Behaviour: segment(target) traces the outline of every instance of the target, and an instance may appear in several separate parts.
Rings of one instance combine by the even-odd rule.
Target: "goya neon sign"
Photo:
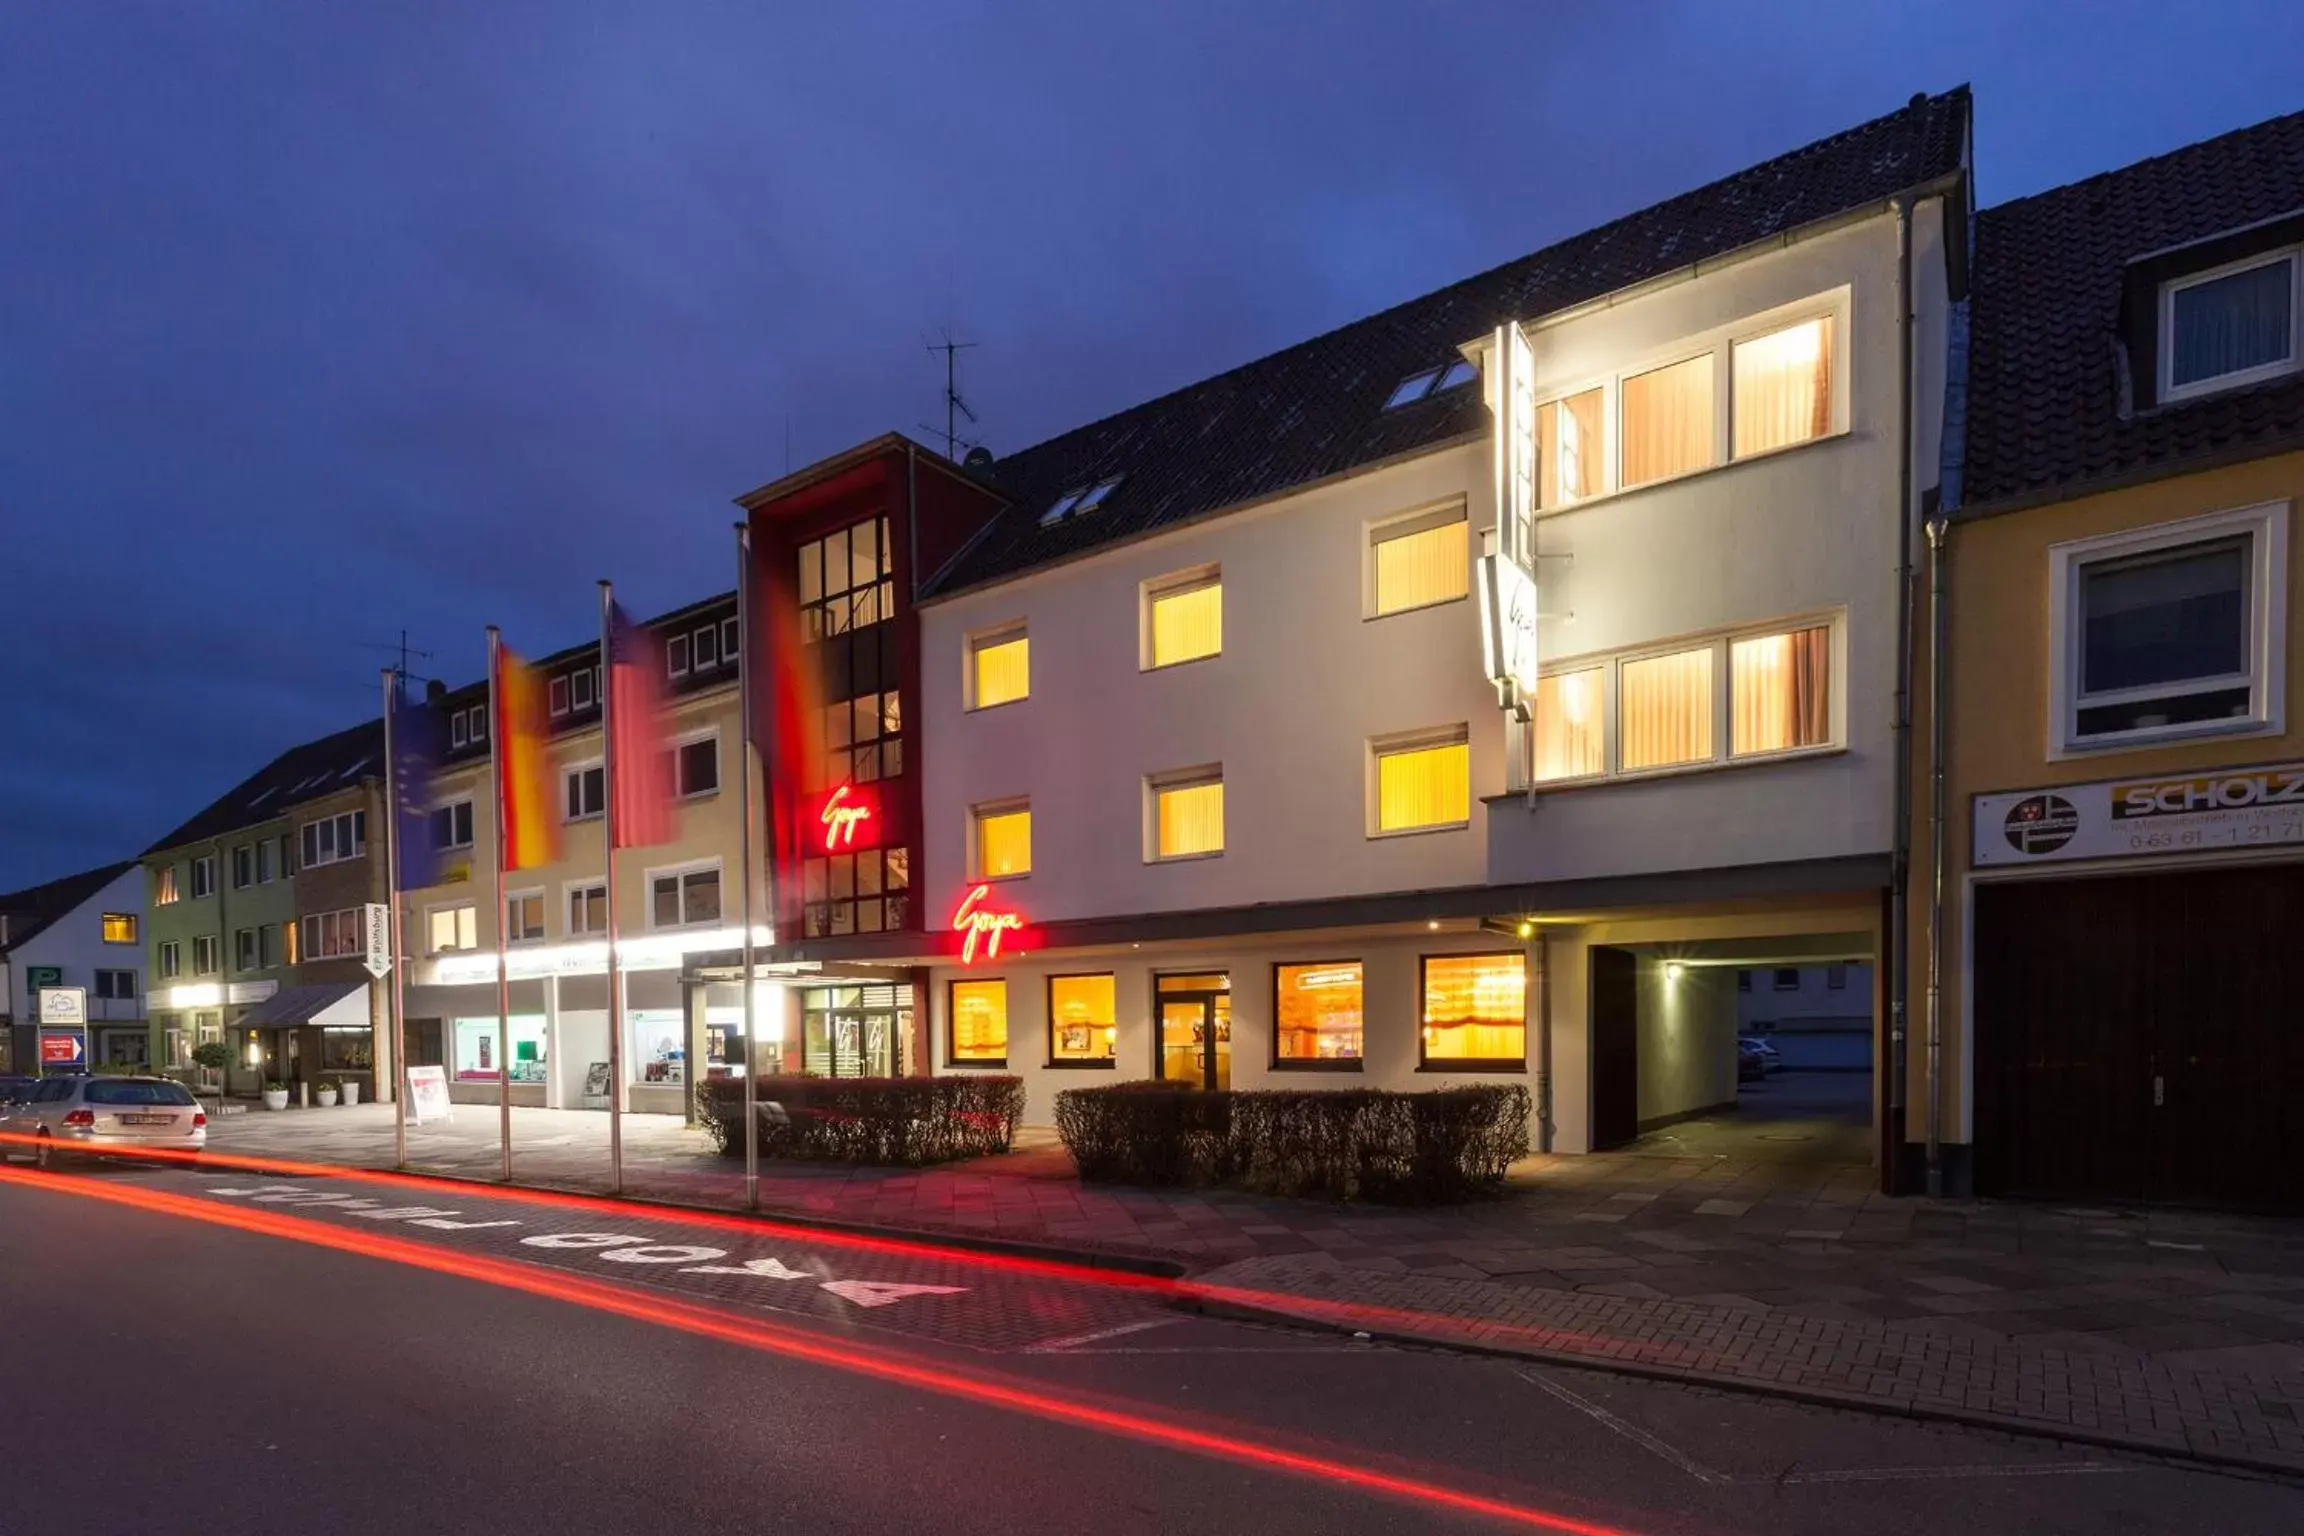
[[[854,793],[853,784],[844,783],[830,794],[818,816],[823,830],[824,849],[827,853],[854,846],[859,825],[874,818],[875,809],[869,801],[851,798]]]
[[[960,958],[964,966],[977,961],[979,941],[983,942],[983,957],[988,960],[999,955],[1004,934],[1021,932],[1025,920],[1017,912],[991,910],[985,905],[990,895],[990,886],[978,885],[970,890],[955,910],[951,925],[954,930],[964,935]]]

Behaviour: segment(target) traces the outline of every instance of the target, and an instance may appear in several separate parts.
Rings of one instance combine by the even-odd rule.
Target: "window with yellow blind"
[[[1371,831],[1376,835],[1456,827],[1468,823],[1470,802],[1468,733],[1464,727],[1443,734],[1423,736],[1374,746],[1374,800]]]
[[[1591,667],[1545,676],[1539,680],[1533,711],[1533,778],[1541,782],[1593,777],[1606,771],[1604,731],[1606,668]]]
[[[1011,627],[970,639],[970,708],[983,709],[1023,699],[1029,696],[1029,639],[1023,627]]]
[[[1623,379],[1620,389],[1620,485],[1627,489],[1708,467],[1716,461],[1716,426],[1714,412],[1716,361],[1708,353]]]
[[[1621,769],[1630,772],[1706,761],[1714,757],[1715,646],[1704,647],[1622,662],[1620,670],[1618,713]]]
[[[1518,951],[1470,955],[1422,956],[1420,1066],[1429,1070],[1514,1071],[1525,1067],[1526,958]]]
[[[1604,388],[1596,387],[1539,406],[1537,416],[1539,455],[1538,506],[1548,509],[1563,507],[1599,494],[1605,489],[1606,458]]]
[[[1461,505],[1434,514],[1400,520],[1373,528],[1373,589],[1372,616],[1383,616],[1467,597],[1470,565],[1467,515]]]
[[[1201,857],[1220,854],[1225,847],[1224,788],[1220,767],[1157,777],[1147,781],[1152,804],[1152,833],[1150,857],[1153,861]]]
[[[1218,655],[1222,647],[1222,587],[1219,572],[1212,568],[1168,579],[1146,588],[1146,648],[1144,665],[1149,670]]]
[[[1052,976],[1048,978],[1049,1056],[1051,1066],[1112,1067],[1116,1054],[1116,987],[1113,973]]]
[[[1364,972],[1359,960],[1277,965],[1275,969],[1275,1067],[1283,1069],[1359,1070],[1362,1056]]]
[[[1737,640],[1730,645],[1731,754],[1743,756],[1789,751],[1822,745],[1830,740],[1830,628],[1819,626],[1786,633]]]
[[[1734,456],[1740,458],[1823,437],[1832,429],[1832,327],[1830,318],[1819,316],[1733,345],[1731,413]]]
[[[1003,802],[997,805],[977,807],[973,813],[973,878],[980,880],[1020,877],[1032,872],[1031,813],[1027,802]]]
[[[948,1060],[949,1065],[1006,1066],[1008,1029],[1006,982],[1002,979],[951,981],[948,996],[949,1045]]]

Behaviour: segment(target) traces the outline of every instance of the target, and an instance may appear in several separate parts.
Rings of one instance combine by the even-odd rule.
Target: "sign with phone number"
[[[1980,867],[2304,845],[2304,763],[2289,763],[1975,796],[1972,863]]]

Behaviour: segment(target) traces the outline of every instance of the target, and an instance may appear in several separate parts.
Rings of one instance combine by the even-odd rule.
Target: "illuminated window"
[[[1468,822],[1470,801],[1468,736],[1464,728],[1458,727],[1447,738],[1428,738],[1375,749],[1375,830],[1380,833],[1410,831],[1463,825]]]
[[[803,864],[804,897],[803,914],[804,930],[810,938],[901,929],[909,922],[909,849],[899,846],[804,859]]]
[[[861,784],[898,776],[904,769],[900,694],[894,690],[868,693],[829,704],[824,711],[824,744],[827,752],[811,789],[828,789],[846,780]]]
[[[1621,766],[1626,772],[1705,761],[1714,757],[1714,647],[1707,647],[1623,662],[1620,671],[1619,727],[1621,738]]]
[[[970,642],[972,707],[983,709],[1029,697],[1029,638],[1020,626],[973,638]]]
[[[1814,627],[1793,632],[1734,641],[1730,649],[1731,703],[1731,754],[1739,756],[1785,751],[1821,745],[1830,740],[1829,627]]]
[[[1221,853],[1224,847],[1224,787],[1220,769],[1201,770],[1148,782],[1153,802],[1153,843],[1151,857],[1155,860],[1195,857]]]
[[[179,866],[171,864],[154,871],[153,900],[154,905],[173,904],[180,900]]]
[[[1819,316],[1733,346],[1732,383],[1733,454],[1738,458],[1819,438],[1830,432],[1832,417],[1832,335],[1830,319]]]
[[[994,980],[953,981],[949,985],[950,1063],[954,1065],[1006,1065],[1008,1034],[1006,981]]]
[[[136,914],[107,912],[102,914],[102,941],[106,943],[131,944],[138,942],[138,918]]]
[[[1422,957],[1421,1065],[1427,1068],[1460,1068],[1478,1070],[1518,1070],[1524,1065],[1526,974],[1523,954],[1516,951],[1491,954]]]
[[[895,617],[893,552],[886,518],[863,521],[796,549],[799,603],[804,640],[814,641],[860,629]]]
[[[456,906],[431,909],[427,915],[427,938],[429,950],[434,953],[472,950],[477,948],[476,909],[471,903]],[[309,938],[306,947],[310,953]]]
[[[1601,493],[1605,487],[1604,389],[1597,387],[1539,406],[1537,416],[1539,454],[1538,505],[1547,509],[1567,506]]]
[[[1373,529],[1373,615],[1380,616],[1463,598],[1469,591],[1468,521],[1461,505],[1428,517],[1409,518]]]
[[[1595,667],[1545,676],[1539,680],[1534,707],[1533,777],[1540,782],[1595,776],[1605,771],[1604,739],[1605,667]]]
[[[1716,427],[1714,415],[1715,359],[1710,353],[1624,379],[1621,385],[1621,485],[1627,489],[1713,465],[1716,459]]]
[[[1164,667],[1220,654],[1222,641],[1222,588],[1219,574],[1212,569],[1147,589],[1148,668]]]
[[[1048,1001],[1050,1032],[1049,1058],[1053,1064],[1111,1066],[1116,1054],[1116,978],[1110,973],[1052,976],[1048,980]]]
[[[363,953],[365,946],[365,919],[361,909],[346,909],[337,912],[308,915],[301,922],[301,955],[306,960],[355,956]],[[447,915],[446,910],[434,914],[435,918]],[[472,908],[456,909],[470,914]]]
[[[997,806],[979,807],[974,813],[975,846],[974,879],[995,879],[1028,875],[1032,869],[1031,814],[1028,803],[1007,802]]]
[[[1363,966],[1356,961],[1277,965],[1275,971],[1276,1067],[1357,1067],[1363,1050]]]

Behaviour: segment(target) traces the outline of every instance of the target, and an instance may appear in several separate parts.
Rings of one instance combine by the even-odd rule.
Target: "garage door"
[[[2183,873],[1979,885],[1974,918],[1975,1166],[1980,1193],[2146,1201],[2267,1209],[2304,1210],[2304,865],[2278,865]]]

